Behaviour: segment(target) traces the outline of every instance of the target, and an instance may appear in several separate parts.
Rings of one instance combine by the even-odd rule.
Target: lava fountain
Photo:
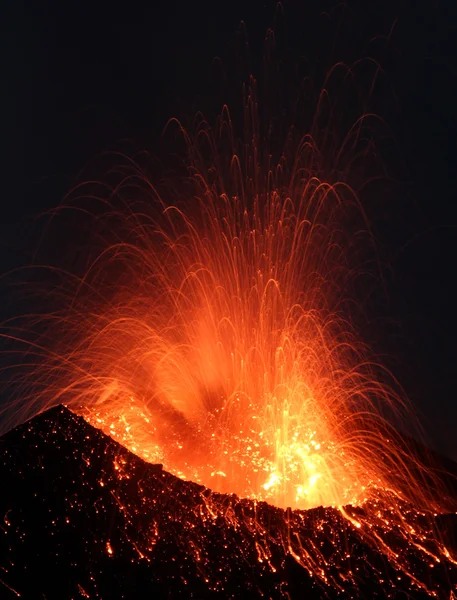
[[[363,244],[370,240],[370,229],[358,193],[351,186],[351,165],[367,154],[366,123],[372,118],[366,113],[349,126],[340,144],[331,150],[329,130],[321,128],[321,114],[329,111],[325,85],[310,129],[299,137],[295,127],[287,128],[275,159],[260,118],[256,81],[245,86],[243,139],[239,140],[226,105],[213,127],[200,115],[190,132],[174,119],[167,127],[185,142],[185,174],[154,187],[141,158],[113,152],[104,182],[92,181],[76,187],[54,217],[71,210],[90,217],[97,252],[85,267],[83,277],[53,270],[60,281],[52,293],[65,307],[46,316],[29,317],[28,364],[32,372],[13,381],[20,394],[6,409],[19,421],[61,402],[147,461],[162,463],[167,471],[215,490],[294,509],[333,505],[378,548],[417,581],[401,557],[380,532],[399,531],[406,543],[422,550],[427,561],[454,560],[448,550],[411,516],[411,505],[425,514],[436,509],[435,479],[396,432],[392,424],[412,422],[410,407],[394,378],[373,359],[352,325],[355,282],[362,271],[355,261]],[[24,341],[24,332],[10,327],[8,338]],[[328,75],[328,81],[338,72],[350,73],[340,64]],[[365,507],[356,517],[346,506]]]

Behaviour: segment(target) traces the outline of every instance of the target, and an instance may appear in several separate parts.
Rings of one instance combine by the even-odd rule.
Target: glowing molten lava
[[[87,271],[82,286],[109,297],[105,305],[77,290],[74,302],[85,305],[74,314],[79,329],[70,360],[77,368],[62,392],[72,408],[146,460],[163,463],[166,470],[219,491],[267,501],[281,507],[357,504],[368,498],[370,489],[391,487],[392,471],[409,470],[401,449],[392,444],[387,415],[404,411],[400,396],[382,382],[345,316],[347,290],[353,274],[350,268],[351,245],[365,221],[356,196],[344,181],[324,181],[317,146],[309,135],[297,144],[291,165],[286,164],[287,146],[276,167],[255,140],[238,154],[228,112],[225,108],[218,128],[229,130],[233,146],[228,158],[218,154],[218,141],[205,121],[201,122],[193,139],[180,128],[187,143],[191,175],[186,189],[168,203],[145,179],[139,165],[129,161],[116,167],[118,196],[133,189],[140,198],[147,186],[148,204],[112,209],[120,224],[119,243],[109,246]],[[247,122],[257,122],[254,88],[247,102]],[[209,164],[200,157],[206,144],[212,152]],[[103,279],[111,279],[107,295]],[[85,322],[81,333],[80,314]]]
[[[182,206],[166,206],[162,225],[137,222],[138,240],[109,250],[129,266],[130,275],[109,309],[84,328],[91,334],[81,350],[81,358],[95,357],[81,415],[148,461],[163,463],[166,470],[216,490],[269,501],[284,508],[357,503],[366,497],[366,488],[373,484],[385,485],[385,468],[378,458],[387,445],[387,425],[379,415],[385,403],[389,408],[398,400],[376,380],[354,340],[348,325],[335,310],[336,301],[327,294],[341,266],[334,259],[343,252],[331,218],[344,186],[324,184],[316,177],[303,179],[294,171],[283,189],[275,187],[250,201],[210,185],[201,175],[197,183],[203,193]],[[236,165],[232,177],[242,176]]]

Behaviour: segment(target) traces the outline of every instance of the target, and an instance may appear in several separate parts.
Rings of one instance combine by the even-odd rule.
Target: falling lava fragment
[[[417,598],[429,598],[427,591],[415,587],[410,578],[377,549],[371,547],[359,524],[363,521],[364,508],[317,508],[304,511],[279,509],[264,503],[216,493],[196,484],[184,481],[162,470],[161,466],[148,464],[65,408],[56,407],[0,437],[0,476],[2,484],[0,499],[0,597],[5,598],[75,598],[216,597],[321,598],[380,598],[399,597],[403,591]],[[415,575],[427,580],[436,597],[450,598],[457,585],[457,567],[452,560],[426,565],[418,548],[402,548],[403,540],[391,530],[389,546],[409,555],[409,564],[415,566]],[[457,529],[457,515],[437,515],[436,522],[449,547]],[[300,555],[314,568],[307,568]],[[426,577],[420,571],[429,568]]]

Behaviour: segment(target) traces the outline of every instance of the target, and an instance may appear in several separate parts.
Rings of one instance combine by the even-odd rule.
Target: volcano
[[[403,538],[390,529],[388,549],[394,548],[408,566],[405,572],[391,556],[370,545],[370,535],[379,535],[374,528],[368,535],[361,523],[365,507],[321,508],[306,510],[283,510],[264,503],[216,493],[195,483],[184,481],[164,471],[162,466],[146,463],[63,406],[51,409],[4,435],[0,440],[0,479],[2,486],[0,497],[0,598],[95,599],[120,598],[255,598],[429,598],[453,598],[457,590],[457,566],[452,558],[456,551],[457,514],[435,514],[434,528],[449,560],[436,561],[424,542],[405,546]],[[421,512],[415,512],[410,521],[421,520]],[[404,514],[413,513],[413,508],[403,507]],[[389,508],[385,508],[382,516],[387,521]]]

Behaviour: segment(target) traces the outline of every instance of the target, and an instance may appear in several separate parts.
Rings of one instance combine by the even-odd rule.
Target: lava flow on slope
[[[317,508],[308,510],[284,510],[259,502],[217,493],[194,483],[186,482],[164,471],[160,465],[148,464],[63,407],[56,407],[0,437],[0,477],[2,484],[0,499],[0,589],[2,598],[94,598],[195,597],[334,598],[451,597],[457,585],[455,536],[457,521],[456,515],[436,515],[433,524],[406,502],[401,505],[406,526],[419,532],[407,542],[400,530],[387,524],[395,522],[400,500],[392,495],[392,506],[377,506],[377,520],[372,518],[374,507]],[[384,540],[385,554],[380,544],[371,545],[370,538]],[[433,542],[439,530],[441,542]],[[429,540],[423,535],[429,526]]]

